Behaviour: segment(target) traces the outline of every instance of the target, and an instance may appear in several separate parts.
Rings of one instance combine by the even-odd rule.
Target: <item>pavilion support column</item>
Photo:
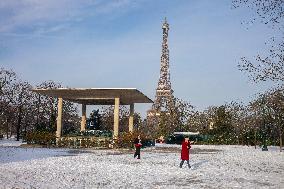
[[[134,104],[132,104],[134,103],[130,104],[130,108],[129,121],[129,132],[133,132],[133,127],[134,113]]]
[[[81,131],[85,131],[86,123],[86,104],[82,104],[82,114],[81,127],[80,131],[83,132]]]
[[[120,100],[119,98],[115,98],[115,102],[114,113],[114,127],[113,138],[116,139],[118,138],[119,126],[119,108]]]
[[[62,114],[63,104],[63,100],[62,98],[58,98],[58,108],[57,123],[56,138],[57,144],[61,136],[62,126]]]

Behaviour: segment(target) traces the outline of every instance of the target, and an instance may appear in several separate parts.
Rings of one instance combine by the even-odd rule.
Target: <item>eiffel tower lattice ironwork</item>
[[[156,112],[167,111],[169,107],[173,100],[173,91],[171,87],[170,75],[169,62],[169,58],[168,39],[169,25],[167,22],[166,17],[165,20],[162,26],[163,32],[162,52],[161,56],[161,60],[160,75],[157,88],[156,91],[156,95],[154,103],[152,109],[156,111]]]

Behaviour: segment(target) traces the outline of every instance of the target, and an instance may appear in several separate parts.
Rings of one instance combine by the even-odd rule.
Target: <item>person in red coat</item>
[[[187,161],[188,167],[191,168],[190,164],[189,163],[189,149],[191,148],[189,138],[185,138],[182,143],[181,157],[180,168],[182,168],[184,161]]]

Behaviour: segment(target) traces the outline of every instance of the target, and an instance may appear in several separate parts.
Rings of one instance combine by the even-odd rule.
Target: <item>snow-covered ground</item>
[[[4,147],[11,146],[16,147],[21,145],[24,143],[20,140],[21,141],[15,141],[17,140],[13,137],[14,138],[5,139],[5,138],[0,140],[0,147]]]
[[[6,146],[1,146],[0,140],[0,188],[284,188],[284,152],[281,153],[271,146],[268,151],[262,151],[253,147],[241,146],[211,146],[193,145],[191,150],[190,161],[192,168],[188,169],[185,162],[183,169],[179,169],[180,157],[180,145],[161,145],[151,148],[142,149],[141,154],[142,160],[133,159],[132,152],[119,150],[82,150],[29,148],[25,148]]]

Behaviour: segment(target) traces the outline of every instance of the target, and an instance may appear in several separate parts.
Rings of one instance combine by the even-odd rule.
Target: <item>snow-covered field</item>
[[[188,169],[185,162],[183,169],[179,169],[180,157],[180,146],[176,145],[158,145],[153,148],[142,149],[141,154],[142,160],[133,159],[132,152],[119,150],[82,150],[30,148],[13,147],[9,142],[0,141],[0,188],[92,188],[284,188],[284,152],[280,153],[276,148],[270,147],[268,151],[264,152],[259,148],[243,146],[205,146],[193,145],[191,150],[190,161],[192,168]]]

